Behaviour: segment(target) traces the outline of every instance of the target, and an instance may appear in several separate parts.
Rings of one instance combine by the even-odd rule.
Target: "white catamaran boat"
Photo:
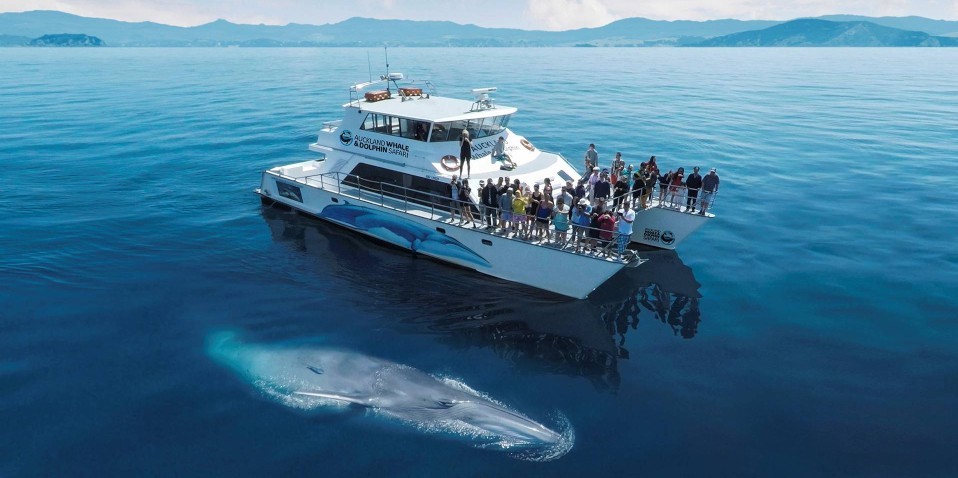
[[[575,168],[562,155],[543,151],[507,127],[516,108],[496,104],[490,96],[496,88],[473,89],[474,101],[441,97],[410,82],[401,88],[402,73],[391,73],[374,82],[352,85],[342,120],[324,123],[310,150],[319,154],[315,159],[269,169],[263,173],[260,187],[256,190],[265,204],[281,204],[415,253],[493,276],[579,299],[584,298],[621,269],[642,263],[634,253],[620,259],[610,255],[579,252],[566,244],[526,240],[458,224],[450,215],[449,183],[459,172],[460,136],[465,129],[472,137],[471,183],[477,185],[479,180],[494,181],[503,175],[530,185],[548,178],[557,185],[581,179]],[[713,215],[684,214],[673,208],[660,207],[655,200],[649,208],[636,210],[631,242],[671,249]],[[494,158],[492,152],[500,136],[505,139],[505,155]],[[473,186],[472,199],[478,203],[479,187]],[[432,91],[432,83],[426,82],[421,85]]]

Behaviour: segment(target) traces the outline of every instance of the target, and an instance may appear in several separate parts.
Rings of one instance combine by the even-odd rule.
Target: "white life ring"
[[[440,159],[440,164],[445,170],[450,171],[458,171],[460,164],[459,158],[455,156],[451,155],[445,155]]]
[[[520,139],[520,144],[528,150],[530,151],[534,151],[536,149],[535,148],[529,141],[524,138]]]

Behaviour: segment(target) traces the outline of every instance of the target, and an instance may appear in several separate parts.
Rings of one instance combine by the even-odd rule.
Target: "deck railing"
[[[474,204],[471,200],[468,205],[445,196],[383,182],[365,179],[352,174],[334,172],[298,177],[291,177],[279,174],[285,179],[337,193],[338,195],[421,217],[442,221],[453,227],[467,228],[462,223],[456,224],[445,222],[454,219],[453,206],[461,217],[461,207],[469,207],[474,213],[474,222],[490,227],[485,214],[487,206]],[[578,226],[569,221],[564,241],[558,239],[563,231],[556,231],[551,219],[539,234],[535,216],[513,213],[513,217],[522,217],[527,227],[514,227],[507,231],[498,226],[493,230],[478,228],[474,231],[505,239],[525,242],[570,253],[590,256],[601,259],[615,259],[617,241],[620,233],[613,229],[611,239],[600,239],[604,230],[587,226]],[[493,208],[492,215],[501,223],[501,215],[498,208]],[[621,258],[625,262],[630,262],[637,257],[630,253]]]

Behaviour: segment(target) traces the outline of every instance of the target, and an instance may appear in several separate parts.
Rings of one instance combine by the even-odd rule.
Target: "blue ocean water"
[[[618,150],[633,165],[655,153],[663,167],[716,166],[723,181],[717,216],[673,253],[648,253],[650,263],[616,277],[586,301],[568,301],[410,256],[307,218],[262,207],[253,192],[263,169],[312,157],[306,149],[323,121],[338,119],[350,85],[368,78],[367,54],[379,73],[383,51],[359,49],[11,49],[0,49],[0,440],[0,476],[209,475],[432,476],[617,476],[955,476],[958,417],[958,245],[958,179],[958,51],[946,49],[391,49],[390,69],[435,82],[441,95],[467,97],[471,87],[498,86],[497,102],[521,108],[509,125],[545,150],[561,152],[578,165],[587,144],[594,141],[605,164]],[[212,360],[203,351],[208,335],[234,329],[252,341],[276,344],[311,341],[369,354],[460,381],[551,427],[564,416],[576,434],[573,449],[557,460],[539,463],[472,446],[468,438],[423,432],[356,411],[320,414],[284,407]]]

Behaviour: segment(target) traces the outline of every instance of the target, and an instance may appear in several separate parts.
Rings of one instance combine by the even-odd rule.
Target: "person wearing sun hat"
[[[585,198],[581,198],[572,212],[573,235],[572,239],[575,244],[575,251],[579,252],[580,248],[587,239],[586,229],[589,225],[591,220],[592,208],[589,200]]]

